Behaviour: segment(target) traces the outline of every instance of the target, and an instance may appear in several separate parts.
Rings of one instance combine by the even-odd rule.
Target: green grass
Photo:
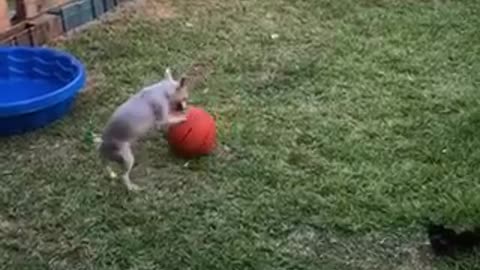
[[[5,269],[405,269],[474,269],[479,266],[480,255],[450,263],[430,257],[421,223],[427,218],[458,226],[480,225],[480,93],[480,5],[478,1],[330,0],[296,0],[194,1],[178,0],[165,7],[176,16],[162,19],[127,10],[104,23],[93,27],[58,45],[72,52],[86,63],[92,82],[69,116],[46,129],[25,136],[0,140],[0,265]],[[108,180],[94,149],[85,139],[89,131],[100,132],[114,108],[143,85],[161,77],[165,67],[170,66],[177,72],[183,72],[193,65],[207,63],[211,70],[208,78],[192,92],[192,102],[205,108],[216,116],[220,143],[230,149],[229,153],[191,161],[188,165],[170,155],[162,138],[146,141],[136,148],[137,165],[132,176],[148,190],[135,194],[128,194],[119,182]]]

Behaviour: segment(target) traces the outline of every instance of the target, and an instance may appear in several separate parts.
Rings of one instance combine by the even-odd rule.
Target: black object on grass
[[[427,227],[427,231],[431,246],[434,253],[438,256],[453,256],[460,252],[464,252],[473,251],[476,247],[480,247],[480,226],[472,230],[468,230],[458,233],[454,229],[446,228],[444,225],[430,224]]]

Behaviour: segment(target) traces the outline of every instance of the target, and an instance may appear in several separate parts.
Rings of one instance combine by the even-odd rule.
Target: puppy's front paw
[[[178,120],[180,122],[178,123],[182,123],[186,121],[187,121],[187,116],[185,115],[181,115],[183,116],[180,116]]]
[[[185,115],[175,115],[177,116],[173,116],[168,119],[169,125],[173,125],[181,123],[186,121],[187,120],[187,116]]]
[[[183,115],[179,115],[177,120],[178,120],[179,123],[185,122],[187,119],[187,115],[185,114],[181,114]]]

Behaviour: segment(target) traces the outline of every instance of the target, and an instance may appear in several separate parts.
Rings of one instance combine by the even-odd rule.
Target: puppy
[[[159,82],[150,86],[144,88],[130,98],[116,109],[106,125],[101,137],[98,149],[101,157],[103,161],[112,161],[118,163],[121,167],[123,171],[121,177],[128,190],[139,190],[140,188],[130,180],[130,173],[134,164],[134,156],[131,149],[132,143],[144,136],[151,130],[164,130],[170,125],[180,123],[186,120],[185,110],[187,106],[188,94],[184,76],[178,81],[173,78],[168,67],[165,72],[165,78]],[[115,172],[107,165],[107,169],[112,177],[115,177]]]

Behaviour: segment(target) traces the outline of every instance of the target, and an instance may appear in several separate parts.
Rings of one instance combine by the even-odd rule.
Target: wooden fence
[[[104,14],[112,10],[118,5],[127,0],[21,0],[11,1],[10,4],[16,7],[9,7],[7,0],[0,0],[0,46],[40,46],[57,37],[82,25],[98,18]]]

